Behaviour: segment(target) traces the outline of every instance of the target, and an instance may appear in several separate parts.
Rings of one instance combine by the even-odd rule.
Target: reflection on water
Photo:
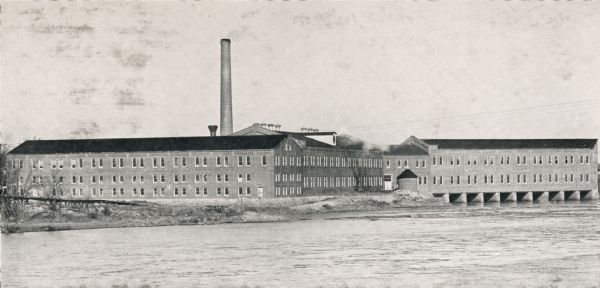
[[[600,205],[594,201],[553,204],[537,204],[454,205],[450,207],[416,208],[380,212],[327,214],[323,219],[285,223],[274,223],[110,229],[33,233],[2,235],[2,285],[6,287],[107,286],[124,283],[131,287],[146,284],[162,287],[238,286],[281,287],[332,286],[455,287],[518,286],[587,287],[600,285]]]

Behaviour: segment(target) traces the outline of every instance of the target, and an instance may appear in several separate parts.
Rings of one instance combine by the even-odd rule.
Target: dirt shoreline
[[[445,205],[440,199],[413,191],[402,191],[402,192],[374,195],[336,196],[313,199],[307,198],[303,199],[295,198],[287,200],[273,200],[258,202],[254,202],[246,200],[242,203],[235,201],[211,205],[192,203],[184,204],[141,202],[134,206],[129,206],[102,204],[83,207],[49,207],[42,203],[36,203],[28,204],[23,210],[20,219],[9,219],[2,222],[2,233],[47,232],[66,230],[74,230],[137,227],[149,227],[183,225],[210,225],[232,223],[255,223],[296,221],[322,218],[328,214],[336,215],[330,212],[359,212],[391,210],[412,207],[435,206]]]

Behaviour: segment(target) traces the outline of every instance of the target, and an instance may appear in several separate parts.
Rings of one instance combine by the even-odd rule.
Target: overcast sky
[[[600,138],[600,5],[591,1],[423,1],[355,3],[333,2],[194,2],[100,3],[99,2],[2,2],[1,83],[0,105],[2,141],[15,143],[35,137],[44,139],[183,136],[208,135],[207,124],[219,124],[219,39],[232,39],[232,62],[234,131],[258,122],[280,123],[284,131],[309,127],[346,133],[380,144],[398,143],[411,135],[427,138]]]

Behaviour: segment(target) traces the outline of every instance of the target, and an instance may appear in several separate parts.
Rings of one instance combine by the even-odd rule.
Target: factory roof
[[[156,138],[130,138],[96,139],[60,140],[30,140],[23,143],[11,151],[10,154],[60,154],[83,153],[122,152],[142,152],[175,151],[214,150],[236,150],[259,149],[273,149],[281,143],[288,135],[262,135],[260,136],[233,136],[211,137],[178,137]]]
[[[307,137],[306,133],[297,132],[279,131],[271,130],[255,125],[253,125],[235,132],[231,135],[241,136],[242,135],[289,135],[298,140],[304,141],[305,145],[309,147],[332,148],[333,146],[323,142]]]
[[[384,151],[384,154],[389,155],[428,155],[427,151],[425,151],[422,149],[414,145],[408,144],[403,144],[399,145],[390,145],[388,149]]]
[[[439,149],[548,149],[546,148],[555,149],[567,148],[574,149],[579,148],[590,149],[594,148],[597,142],[597,139],[421,139],[430,145],[437,145]]]

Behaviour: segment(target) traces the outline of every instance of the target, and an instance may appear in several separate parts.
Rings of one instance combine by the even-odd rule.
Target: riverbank
[[[445,205],[441,199],[435,198],[429,194],[412,191],[401,191],[393,193],[369,195],[311,197],[272,199],[246,199],[205,201],[165,200],[149,202],[145,201],[135,201],[135,205],[97,204],[84,206],[78,205],[49,206],[43,203],[31,203],[24,206],[19,219],[4,219],[2,226],[2,233],[10,233],[69,230],[132,227],[167,226],[176,225],[205,225],[227,223],[246,223],[292,221],[310,219],[315,216],[330,212],[375,211],[408,207]]]

